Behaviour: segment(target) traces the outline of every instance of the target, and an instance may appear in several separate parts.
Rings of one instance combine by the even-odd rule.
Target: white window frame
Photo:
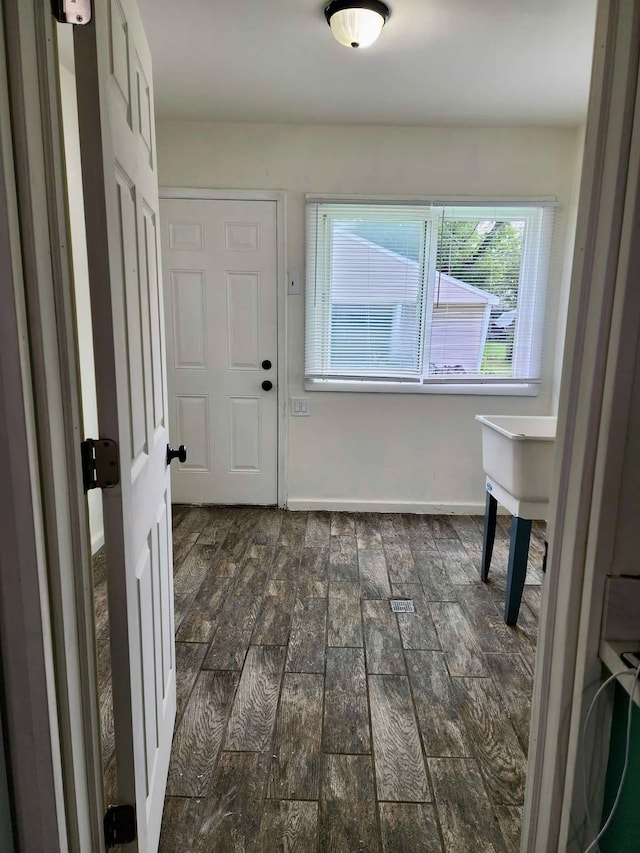
[[[549,213],[558,207],[556,197],[500,199],[472,198],[458,197],[431,199],[424,197],[400,198],[385,196],[370,197],[325,195],[313,194],[306,197],[307,204],[365,205],[386,204],[429,206],[433,215],[424,217],[425,226],[431,229],[429,244],[422,247],[421,256],[427,248],[430,256],[426,268],[425,295],[422,306],[425,330],[420,357],[422,374],[421,378],[394,379],[385,380],[366,378],[305,378],[304,385],[306,391],[374,393],[431,394],[510,396],[538,396],[542,382],[508,381],[467,382],[426,376],[424,366],[428,359],[432,325],[428,317],[432,315],[436,271],[432,256],[437,247],[437,227],[444,208],[458,207],[467,209],[456,215],[456,219],[474,219],[486,214],[487,208],[500,208],[513,218],[541,219],[539,231],[543,238],[538,245],[532,245],[530,240],[526,240],[523,250],[519,291],[520,299],[527,302],[528,290],[535,279],[528,273],[532,264],[549,267],[553,221]],[[518,334],[523,319],[517,318],[514,342],[514,364],[520,364],[540,359],[544,342],[544,310],[548,288],[545,284],[541,291],[542,299],[537,300],[533,312],[525,317],[528,326],[538,326],[539,332],[530,336]],[[316,278],[326,284],[326,268],[330,254],[330,241],[326,240],[323,252],[318,253],[319,274]],[[322,316],[323,348],[329,347],[329,326],[327,316]],[[532,340],[532,346],[524,346],[523,341]],[[329,357],[324,352],[323,362]],[[425,258],[421,257],[421,264],[425,264]]]
[[[316,269],[320,271],[315,280],[325,289],[330,287],[328,271],[331,264],[334,214],[329,209],[326,213],[328,223],[326,233],[326,237],[323,242],[323,251],[317,251],[316,258]],[[435,250],[438,220],[437,213],[431,213],[427,216],[416,216],[417,221],[423,221],[425,228],[429,228],[431,232],[428,246],[421,244],[420,261],[420,267],[425,264],[424,252],[428,248],[430,258],[427,266],[430,278],[433,278],[431,259],[431,255]],[[326,365],[329,361],[331,329],[331,305],[328,299],[322,299],[322,305],[321,326],[322,330],[322,364]],[[305,380],[307,384],[324,383],[336,383],[340,388],[330,390],[342,390],[343,383],[355,383],[359,385],[363,382],[369,385],[380,385],[381,379],[362,379],[333,377],[332,379],[317,379]],[[406,384],[419,384],[422,379],[408,377],[404,380],[390,379],[389,383],[382,381],[383,384],[401,385]],[[429,281],[424,291],[425,295],[420,308],[424,316],[429,290],[431,287],[431,298],[433,298],[433,281]],[[419,356],[419,363],[422,370],[424,359],[424,340]],[[337,205],[344,204],[336,199],[332,199]],[[373,216],[371,221],[376,221]]]

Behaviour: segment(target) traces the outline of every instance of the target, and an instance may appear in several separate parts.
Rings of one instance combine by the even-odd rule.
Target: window
[[[406,383],[417,385],[530,385],[540,381],[544,305],[553,205],[454,205],[309,201],[307,206],[306,379],[309,386],[352,381]]]

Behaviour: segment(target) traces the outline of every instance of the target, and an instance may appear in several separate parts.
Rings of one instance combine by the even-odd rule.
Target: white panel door
[[[162,248],[168,364],[168,380],[171,430],[188,448],[188,460],[172,469],[172,490],[175,502],[246,504],[275,504],[277,500],[277,250],[276,202],[269,201],[241,201],[186,199],[161,199]],[[263,387],[263,382],[272,383],[270,391]]]
[[[117,776],[117,802],[136,805],[137,839],[127,850],[157,850],[175,715],[176,697],[172,570],[170,477],[166,461],[168,433],[163,306],[159,263],[158,198],[150,55],[135,0],[95,0],[93,23],[74,29],[79,117],[100,436],[116,440],[119,448],[120,486],[103,491],[107,561]]]

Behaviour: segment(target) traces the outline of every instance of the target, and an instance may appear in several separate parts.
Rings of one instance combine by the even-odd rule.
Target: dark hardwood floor
[[[160,847],[166,853],[248,851],[384,851],[388,853],[518,851],[524,790],[533,668],[540,602],[543,526],[534,524],[527,581],[518,626],[509,629],[503,622],[509,519],[500,516],[490,582],[482,585],[477,572],[482,544],[482,518],[384,514],[290,513],[274,509],[174,507],[174,572],[178,708]],[[107,680],[101,694],[107,785],[113,778],[113,739]],[[96,563],[99,657],[108,642],[103,578]],[[415,614],[392,614],[388,598],[412,598]]]

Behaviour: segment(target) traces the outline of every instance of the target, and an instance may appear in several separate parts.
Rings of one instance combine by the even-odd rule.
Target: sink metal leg
[[[512,520],[506,593],[505,612],[505,622],[509,625],[515,625],[517,622],[526,575],[529,545],[532,521],[514,516]]]
[[[483,547],[482,562],[480,568],[480,577],[483,582],[487,582],[488,578],[493,549],[495,538],[497,511],[497,499],[487,490],[486,498],[484,526]]]

